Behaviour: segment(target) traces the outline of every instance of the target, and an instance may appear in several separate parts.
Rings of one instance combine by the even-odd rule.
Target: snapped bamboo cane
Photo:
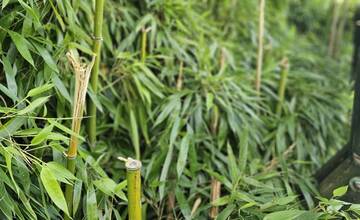
[[[131,220],[140,220],[142,219],[141,215],[142,213],[141,208],[142,210],[141,199],[141,167],[142,165],[140,161],[129,158],[125,159],[125,158],[121,157],[117,158],[125,162],[125,166],[127,170],[127,183],[128,205],[128,219]]]
[[[70,142],[68,150],[66,154],[67,158],[67,168],[71,173],[75,174],[75,161],[77,154],[78,140],[78,136],[80,132],[81,124],[81,120],[83,116],[83,110],[85,102],[87,89],[91,70],[93,66],[95,61],[95,57],[93,57],[92,62],[88,65],[82,64],[77,60],[72,52],[68,52],[66,55],[74,70],[75,74],[75,84],[74,103],[72,117],[72,127],[73,135],[71,135]],[[65,188],[65,198],[67,202],[70,215],[74,214],[73,213],[73,184],[67,184]],[[64,219],[69,219],[69,216],[65,216]]]

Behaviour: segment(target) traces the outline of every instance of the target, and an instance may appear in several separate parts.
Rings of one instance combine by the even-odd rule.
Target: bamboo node
[[[71,156],[69,155],[64,151],[63,153],[64,157],[68,159],[69,160],[74,160],[76,157],[76,155]]]
[[[98,37],[94,35],[91,35],[92,40],[97,41],[103,41],[103,37]]]

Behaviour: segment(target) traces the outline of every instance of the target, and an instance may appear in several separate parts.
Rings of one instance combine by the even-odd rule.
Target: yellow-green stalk
[[[80,63],[75,57],[72,52],[66,53],[66,55],[74,70],[75,76],[75,88],[73,108],[72,119],[72,127],[73,135],[71,135],[69,146],[68,150],[66,154],[67,158],[67,168],[71,173],[75,174],[75,162],[77,154],[78,140],[78,136],[80,131],[81,125],[81,120],[83,116],[83,112],[88,84],[91,70],[93,66],[95,61],[95,57],[93,57],[92,62],[88,65]],[[65,190],[65,197],[67,202],[70,215],[73,215],[73,184],[67,184]],[[70,219],[70,216],[64,216],[65,219]]]
[[[289,63],[287,58],[284,58],[281,62],[280,64],[281,70],[279,86],[278,91],[278,101],[276,107],[276,112],[275,110],[276,115],[280,116],[282,111],[282,108],[284,100],[285,94],[286,84],[288,76],[289,67]]]
[[[95,14],[94,31],[94,35],[93,52],[95,55],[95,59],[94,68],[92,69],[90,81],[91,87],[96,96],[97,91],[98,77],[100,65],[101,57],[102,30],[103,22],[103,18],[104,4],[105,0],[96,0],[95,7]],[[87,125],[87,130],[89,141],[90,147],[94,147],[96,140],[96,107],[95,103],[90,99],[87,108],[88,112],[87,113],[89,117]]]
[[[142,209],[141,202],[141,166],[142,166],[140,161],[130,158],[126,159],[119,157],[119,159],[125,161],[125,166],[127,170],[127,182],[128,204],[128,219],[131,220],[140,220],[142,219],[141,214],[142,214],[141,207]]]
[[[258,95],[260,95],[261,79],[262,72],[263,58],[263,50],[264,32],[265,12],[265,0],[260,0],[259,10],[258,37],[258,43],[257,62],[256,72],[255,87],[256,91]]]

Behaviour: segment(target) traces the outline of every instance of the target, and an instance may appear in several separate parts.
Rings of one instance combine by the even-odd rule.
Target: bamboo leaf
[[[188,132],[182,140],[180,145],[180,149],[177,164],[177,171],[178,177],[179,179],[186,165],[188,154],[189,147],[191,138],[192,138],[192,131],[191,127],[188,127]]]
[[[90,185],[87,191],[86,202],[86,219],[91,220],[96,220],[98,219],[97,210],[97,204],[95,191],[92,185]]]
[[[48,101],[49,97],[50,96],[45,96],[47,97],[41,97],[35,100],[29,104],[29,105],[17,112],[18,115],[22,115],[32,112],[37,108],[41,106]]]
[[[343,187],[336,188],[333,192],[333,196],[336,197],[340,197],[346,194],[347,190],[348,190],[348,186],[341,186]]]
[[[41,180],[45,188],[51,199],[57,207],[58,207],[68,215],[69,215],[68,207],[65,198],[58,182],[57,181],[50,168],[48,168],[45,164],[42,169],[40,175]]]
[[[239,169],[242,175],[244,173],[246,168],[248,157],[248,131],[246,128],[242,133],[240,140],[239,153]]]
[[[184,195],[183,191],[181,189],[177,188],[175,192],[176,198],[177,201],[180,207],[181,212],[186,220],[190,220],[191,218],[191,213],[190,208],[185,196]]]
[[[6,7],[10,0],[3,0],[2,3],[2,9],[4,9]]]
[[[4,67],[4,69],[6,76],[7,86],[9,90],[11,93],[11,97],[17,97],[17,84],[15,80],[16,73],[12,67],[12,66],[8,58],[8,57],[3,56],[2,58],[2,62]]]
[[[20,117],[16,117],[9,120],[9,121],[4,124],[5,125],[0,126],[0,137],[3,138],[13,135],[27,120],[28,119]]]
[[[228,164],[231,178],[234,183],[239,176],[239,172],[235,157],[231,146],[228,142],[227,146],[228,160]]]
[[[50,126],[47,126],[43,129],[32,139],[31,143],[32,145],[36,145],[41,143],[47,139],[47,138],[51,132],[54,126],[52,125],[48,125]]]
[[[282,211],[274,212],[269,214],[264,217],[264,220],[279,220],[277,219],[290,220],[295,219],[305,213],[305,211],[299,210],[285,210],[287,211]]]
[[[31,55],[28,46],[29,48],[30,43],[21,35],[16,32],[15,32],[8,30],[8,32],[15,45],[17,49],[24,59],[28,61],[33,67],[35,67],[34,62]]]
[[[50,83],[51,84],[45,84],[39,87],[34,88],[29,91],[27,95],[27,97],[33,97],[41,94],[53,88],[54,86],[54,85]]]

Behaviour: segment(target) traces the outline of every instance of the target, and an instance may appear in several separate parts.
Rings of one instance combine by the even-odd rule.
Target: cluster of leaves
[[[257,1],[211,0],[140,0],[136,1],[106,0],[101,70],[98,93],[94,94],[90,88],[88,98],[93,100],[98,110],[97,145],[90,149],[87,145],[84,131],[77,161],[77,172],[75,176],[65,170],[63,153],[69,142],[74,77],[64,57],[67,50],[75,49],[83,56],[91,55],[94,4],[83,0],[63,1],[3,0],[0,13],[0,60],[2,64],[0,79],[0,154],[1,194],[3,198],[0,202],[1,218],[37,219],[57,219],[68,209],[59,183],[74,183],[74,214],[78,217],[84,216],[88,219],[121,219],[127,216],[123,164],[115,158],[119,156],[134,156],[139,152],[143,165],[144,219],[153,219],[171,215],[187,219],[207,219],[210,206],[220,206],[218,219],[239,218],[295,219],[307,215],[319,219],[348,214],[339,208],[349,205],[337,200],[322,200],[317,206],[313,196],[318,194],[311,177],[312,173],[337,149],[345,143],[348,125],[349,97],[348,75],[350,59],[348,36],[344,37],[343,50],[344,54],[339,62],[325,56],[326,44],[322,35],[311,30],[299,30],[295,12],[304,13],[310,18],[321,17],[321,22],[329,22],[330,10],[321,5],[322,1],[300,5],[296,0],[267,0],[266,12],[265,52],[261,96],[254,92],[254,78],[257,42]],[[281,115],[275,114],[281,67],[280,62],[286,56],[290,62],[289,77]],[[222,183],[221,198],[210,202],[211,181],[214,177]],[[168,212],[168,201],[175,198],[175,207]],[[321,34],[326,33],[326,25],[319,25]],[[349,211],[356,215],[358,207],[352,206]],[[303,20],[308,25],[315,20]]]

